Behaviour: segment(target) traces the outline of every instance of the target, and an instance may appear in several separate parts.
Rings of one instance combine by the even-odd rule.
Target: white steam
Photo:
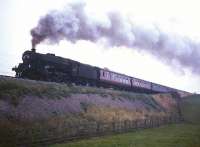
[[[67,40],[74,43],[79,40],[88,40],[95,43],[102,39],[106,40],[108,46],[124,46],[130,48],[143,50],[150,53],[154,55],[163,61],[170,63],[173,61],[175,61],[183,67],[189,68],[192,72],[196,73],[200,73],[200,43],[191,39],[161,31],[157,25],[151,25],[151,27],[146,27],[135,23],[129,20],[128,17],[124,16],[118,12],[111,12],[107,13],[105,17],[101,20],[96,18],[92,14],[85,10],[85,3],[73,3],[75,4],[70,4],[62,10],[58,11],[51,11],[45,16],[40,19],[37,26],[31,30],[33,49],[38,44],[44,41],[52,44],[55,43],[59,43],[60,40]]]

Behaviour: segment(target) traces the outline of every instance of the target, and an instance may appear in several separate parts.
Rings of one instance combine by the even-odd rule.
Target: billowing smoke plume
[[[41,18],[37,26],[31,30],[33,49],[38,44],[44,41],[50,43],[59,43],[59,41],[65,39],[74,43],[79,40],[88,40],[93,42],[97,42],[101,40],[106,40],[106,45],[115,46],[124,46],[130,48],[135,48],[143,50],[148,52],[154,55],[162,60],[172,63],[177,63],[184,67],[190,68],[194,73],[200,73],[200,45],[199,43],[188,38],[177,36],[161,31],[156,25],[152,25],[152,27],[147,29],[146,27],[134,24],[128,18],[121,15],[117,12],[109,12],[104,19],[99,20],[85,10],[85,4],[81,3],[75,3],[67,6],[64,10],[60,11],[53,11],[49,13],[45,16]]]

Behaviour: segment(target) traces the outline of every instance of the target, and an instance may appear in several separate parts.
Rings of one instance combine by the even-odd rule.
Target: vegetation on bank
[[[110,89],[99,88],[83,86],[78,86],[48,82],[18,79],[0,76],[0,119],[1,117],[0,126],[0,140],[6,140],[10,143],[15,144],[15,140],[20,140],[17,138],[22,138],[25,136],[29,137],[33,139],[37,138],[41,139],[45,139],[49,134],[53,136],[60,130],[64,130],[63,128],[69,129],[71,124],[82,123],[82,124],[92,122],[103,122],[107,123],[115,121],[124,121],[128,120],[130,121],[140,119],[163,116],[178,115],[176,101],[172,95],[161,94],[156,95],[139,94],[131,92],[121,91]],[[61,135],[59,134],[55,136]]]
[[[114,90],[112,89],[99,88],[95,87],[79,86],[69,85],[62,83],[62,84],[51,82],[46,82],[30,80],[17,79],[13,78],[5,77],[0,76],[0,99],[9,100],[12,104],[17,105],[19,102],[21,97],[29,95],[32,96],[43,97],[47,97],[51,99],[59,99],[64,97],[68,97],[72,94],[98,94],[103,97],[111,96],[113,99],[120,98],[120,97],[127,98],[132,100],[141,99],[146,103],[150,104],[153,107],[155,107],[156,103],[153,98],[149,95],[145,94],[140,94],[132,92]]]
[[[199,118],[200,110],[200,95],[193,95],[182,99],[181,104],[181,108],[183,116],[186,122],[183,124],[177,124],[166,126],[165,126],[158,128],[154,128],[131,133],[110,136],[104,137],[95,138],[88,140],[82,140],[77,142],[62,144],[53,145],[50,147],[90,147],[88,146],[97,147],[147,147],[145,146],[152,147],[200,147],[200,116]]]

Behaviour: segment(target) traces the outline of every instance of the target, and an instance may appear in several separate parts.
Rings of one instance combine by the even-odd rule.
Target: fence
[[[135,131],[141,129],[157,127],[168,124],[181,122],[181,118],[177,116],[171,116],[167,117],[152,117],[147,119],[143,119],[130,121],[128,120],[124,121],[112,122],[108,123],[96,122],[92,122],[73,124],[65,124],[67,125],[61,127],[47,128],[42,127],[40,128],[29,127],[28,129],[20,130],[14,133],[12,133],[8,136],[6,138],[8,139],[4,140],[5,145],[7,143],[11,143],[16,145],[17,146],[25,145],[29,146],[34,145],[42,145],[55,143],[65,141],[70,141],[76,139],[86,138],[96,136],[119,133]]]

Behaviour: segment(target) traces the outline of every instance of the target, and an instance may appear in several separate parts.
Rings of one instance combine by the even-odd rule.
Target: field
[[[200,147],[200,126],[198,125],[184,124],[179,124],[177,125],[171,125],[158,128],[155,128],[143,130],[136,132],[123,134],[121,135],[108,136],[106,137],[96,138],[88,140],[84,140],[76,142],[64,144],[53,145],[50,147]]]
[[[128,133],[120,135],[109,136],[105,137],[95,138],[88,140],[82,140],[77,142],[62,144],[53,145],[50,147],[148,147],[200,147],[200,116],[199,118],[200,110],[200,96],[198,95],[194,95],[196,96],[191,96],[186,98],[182,101],[181,106],[182,112],[186,122],[187,123],[165,126],[159,128],[155,128],[138,131],[139,132]]]

